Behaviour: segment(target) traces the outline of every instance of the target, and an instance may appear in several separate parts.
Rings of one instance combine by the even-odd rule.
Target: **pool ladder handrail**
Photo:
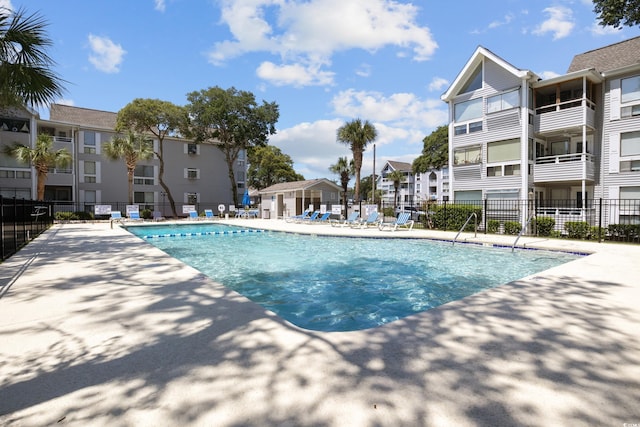
[[[522,234],[524,233],[532,219],[535,217],[535,213],[536,212],[532,213],[527,221],[519,233],[512,246],[512,252],[514,252],[515,248],[516,245]]]
[[[458,237],[465,228],[473,216],[474,218],[475,216],[474,227],[474,237],[477,237],[477,220],[478,220],[476,211],[475,213],[474,211],[468,218],[457,234],[453,240],[452,245],[455,245],[455,243]]]

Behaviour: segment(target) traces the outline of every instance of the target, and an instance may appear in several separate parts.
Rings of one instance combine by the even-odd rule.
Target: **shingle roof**
[[[60,122],[79,125],[86,127],[93,127],[101,129],[106,129],[113,130],[115,127],[117,114],[116,113],[77,107],[59,104],[52,104],[50,107],[50,120]]]
[[[581,70],[594,68],[600,72],[604,72],[618,69],[635,64],[640,64],[640,37],[636,37],[621,42],[593,50],[574,56],[567,73],[569,73]]]
[[[269,187],[260,190],[260,193],[267,193],[285,191],[291,191],[310,188],[321,182],[332,184],[337,187],[339,187],[334,183],[324,178],[322,179],[317,179],[298,181],[288,182],[275,184]]]
[[[411,163],[396,161],[390,161],[392,160],[386,162],[395,170],[404,171],[411,171],[412,169],[412,165]]]

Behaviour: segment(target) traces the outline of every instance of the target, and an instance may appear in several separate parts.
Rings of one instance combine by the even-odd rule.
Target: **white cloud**
[[[3,8],[7,10],[12,11],[14,10],[14,8],[11,2],[11,0],[0,0],[0,9],[4,9]]]
[[[384,47],[395,46],[401,54],[410,51],[414,61],[424,61],[432,56],[437,46],[429,29],[416,23],[418,8],[411,4],[402,4],[392,0],[313,0],[302,2],[286,2],[279,0],[222,0],[222,22],[228,26],[233,38],[215,43],[209,54],[209,61],[217,66],[235,57],[252,52],[266,52],[280,57],[283,63],[282,68],[301,62],[306,69],[319,69],[321,65],[329,64],[335,52],[357,49],[373,52]],[[319,79],[327,84],[329,80]]]
[[[450,82],[446,79],[439,77],[434,77],[430,83],[429,82],[428,89],[430,91],[439,91],[445,88],[449,85]]]
[[[361,77],[369,77],[372,73],[370,65],[365,63],[366,64],[361,64],[359,68],[355,71],[356,75],[360,76]]]
[[[561,74],[551,71],[543,71],[536,74],[538,74],[542,79],[548,79],[560,76]]]
[[[447,122],[447,106],[439,99],[431,99],[421,100],[413,93],[396,93],[387,97],[378,92],[370,91],[357,91],[350,89],[339,93],[333,98],[332,103],[335,113],[343,117],[352,118],[361,117],[371,121],[392,123],[396,126],[406,127],[407,126],[420,129],[436,127]]]
[[[264,80],[268,81],[276,86],[290,85],[296,87],[324,85],[329,85],[333,83],[334,72],[323,71],[315,67],[306,67],[300,64],[284,65],[278,65],[268,61],[261,63],[256,72],[257,76]]]
[[[154,0],[155,6],[155,10],[162,12],[164,12],[166,7],[165,2],[164,0]]]
[[[592,23],[592,24],[589,30],[593,36],[604,36],[608,35],[619,34],[622,30],[622,28],[616,28],[612,26],[602,26],[596,21]]]
[[[514,16],[514,15],[510,13],[506,15],[505,15],[503,20],[497,20],[490,23],[488,27],[490,29],[496,28],[500,26],[508,24],[513,20]]]
[[[90,46],[92,52],[89,56],[89,61],[100,71],[107,73],[115,73],[119,72],[119,68],[123,60],[124,55],[127,52],[118,44],[116,44],[106,37],[101,37],[90,34],[88,37]]]
[[[569,35],[575,26],[572,10],[566,7],[560,6],[554,6],[543,9],[543,12],[549,15],[549,18],[536,27],[533,31],[533,34],[538,35],[544,35],[552,32],[554,41],[555,40],[563,38]]]
[[[350,151],[347,146],[336,141],[336,130],[345,123],[340,119],[333,120],[321,120],[311,123],[307,122],[298,124],[290,128],[281,130],[270,138],[270,144],[280,148],[282,152],[290,156],[294,162],[294,169],[307,179],[320,178],[333,178],[327,168],[336,162],[339,157],[350,156]]]

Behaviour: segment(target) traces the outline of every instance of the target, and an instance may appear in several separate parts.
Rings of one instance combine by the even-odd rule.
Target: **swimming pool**
[[[218,224],[184,224],[186,225],[128,226],[129,231],[229,288],[235,290],[299,327],[323,331],[348,331],[375,327],[547,269],[575,259],[580,255],[555,252],[529,250],[512,253],[510,249],[446,243],[419,239],[398,239],[327,237],[244,229]]]

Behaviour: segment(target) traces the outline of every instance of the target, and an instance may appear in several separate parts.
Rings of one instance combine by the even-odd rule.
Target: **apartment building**
[[[432,169],[424,173],[414,174],[412,170],[412,164],[410,163],[389,160],[383,166],[380,173],[377,177],[376,188],[382,191],[382,200],[385,205],[390,205],[394,204],[394,197],[397,197],[398,206],[402,207],[419,205],[426,201],[433,201],[437,200],[441,201],[445,201],[449,199],[449,175],[447,167],[440,169]],[[396,170],[401,172],[406,176],[398,189],[398,193],[396,196],[393,181],[388,179],[388,174]]]
[[[640,199],[640,36],[575,56],[566,74],[548,79],[542,79],[532,71],[515,67],[484,47],[478,47],[446,92],[441,97],[449,106],[449,145],[450,191],[455,201],[529,201],[517,205],[525,208],[514,209],[515,219],[526,223],[535,205],[538,213],[555,216],[557,224],[567,221],[590,221],[599,214],[592,203],[594,199]],[[607,213],[607,223],[640,223],[638,213],[618,209]]]
[[[122,204],[128,202],[128,185],[126,168],[123,160],[110,160],[103,154],[102,145],[112,139],[115,134],[116,113],[55,104],[50,107],[49,120],[41,120],[36,112],[24,108],[0,111],[0,148],[17,142],[25,145],[34,146],[38,134],[44,133],[52,136],[54,140],[54,150],[65,148],[72,154],[73,162],[67,169],[50,169],[45,188],[45,200],[53,201],[60,205],[73,205],[76,209],[91,212],[96,205]],[[220,204],[231,205],[233,201],[227,166],[221,151],[211,144],[196,144],[187,139],[166,137],[163,144],[165,164],[164,179],[174,199],[178,215],[182,214],[182,205],[204,205],[208,208],[216,207]],[[167,216],[172,215],[167,196],[159,182],[159,160],[155,158],[139,162],[134,174],[134,202],[140,208],[160,211]],[[36,197],[36,174],[30,166],[18,162],[4,153],[0,153],[0,196],[31,199]],[[242,151],[234,170],[239,198],[245,193],[246,160]],[[159,149],[159,140],[153,140],[155,152]]]

